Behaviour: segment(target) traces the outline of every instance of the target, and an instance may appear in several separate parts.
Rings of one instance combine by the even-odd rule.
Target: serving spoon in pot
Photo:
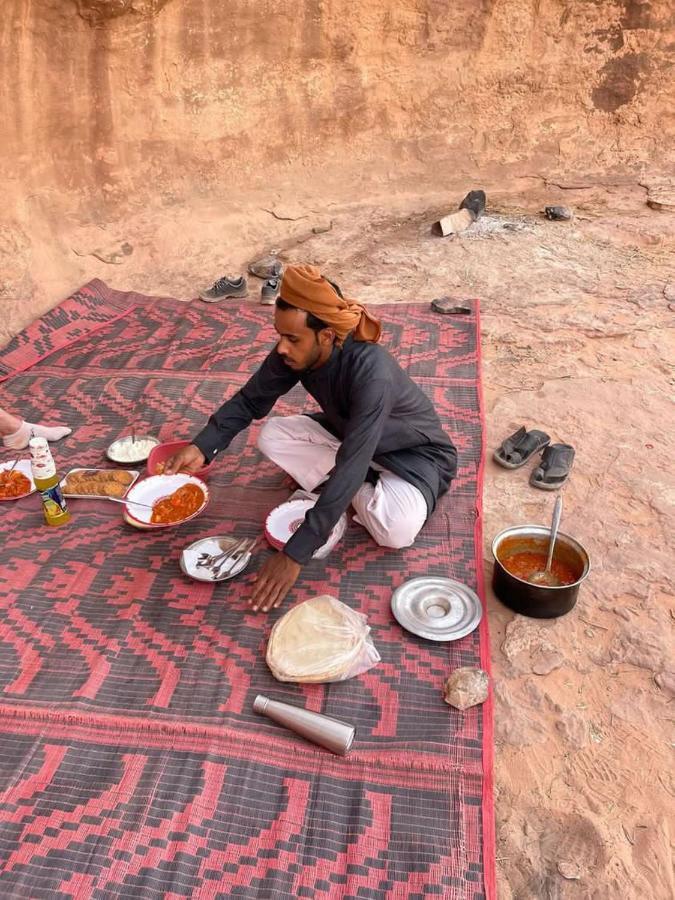
[[[545,569],[532,574],[529,579],[531,583],[538,584],[545,586],[556,587],[561,586],[561,583],[557,576],[551,571],[553,557],[562,511],[562,497],[559,493],[555,503],[553,512],[547,561]]]

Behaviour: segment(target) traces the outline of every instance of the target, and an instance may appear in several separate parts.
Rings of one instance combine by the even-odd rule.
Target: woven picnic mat
[[[267,616],[248,611],[248,575],[218,586],[189,581],[177,567],[181,547],[201,536],[217,533],[259,534],[266,513],[290,492],[281,473],[255,450],[256,425],[238,437],[217,464],[209,482],[213,499],[205,513],[178,529],[142,533],[123,523],[120,505],[90,500],[71,500],[72,523],[59,529],[45,528],[37,495],[2,505],[0,543],[0,892],[3,897],[55,897],[427,898],[493,898],[492,703],[460,713],[441,702],[442,682],[457,665],[489,667],[487,625],[454,644],[434,644],[404,632],[392,618],[389,605],[392,591],[412,575],[435,574],[460,579],[482,594],[480,519],[482,459],[478,315],[440,318],[421,305],[385,305],[376,310],[384,322],[384,342],[432,399],[459,452],[459,475],[412,549],[382,550],[354,523],[331,558],[308,564],[287,604],[329,593],[367,615],[382,661],[372,670],[343,684],[299,686],[275,683],[263,660],[269,629],[285,608]],[[274,342],[270,310],[237,301],[211,305],[117,292],[94,280],[18,336],[0,355],[0,403],[33,421],[60,421],[73,427],[72,435],[52,447],[59,469],[103,465],[106,445],[134,427],[167,440],[190,437],[217,406],[243,384]],[[251,712],[257,692],[348,720],[358,727],[354,749],[347,758],[336,758]],[[276,415],[311,409],[311,399],[298,389],[278,403]]]

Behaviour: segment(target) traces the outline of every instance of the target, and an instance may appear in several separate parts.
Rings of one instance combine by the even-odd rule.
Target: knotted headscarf
[[[338,340],[341,344],[350,333],[356,341],[369,342],[376,342],[380,339],[381,327],[379,320],[370,314],[363,305],[355,301],[341,298],[316,267],[309,265],[285,267],[280,290],[280,297],[292,306],[315,315],[335,331]]]

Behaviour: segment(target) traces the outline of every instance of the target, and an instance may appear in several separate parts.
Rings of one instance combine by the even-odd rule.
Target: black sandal
[[[543,453],[541,462],[533,471],[530,477],[530,485],[545,490],[556,490],[564,485],[568,479],[572,467],[575,454],[574,448],[568,444],[557,443],[547,446]]]
[[[502,442],[501,446],[493,453],[493,459],[500,465],[508,469],[515,469],[522,466],[536,453],[540,451],[550,443],[550,436],[542,431],[536,430],[529,431],[523,426]]]

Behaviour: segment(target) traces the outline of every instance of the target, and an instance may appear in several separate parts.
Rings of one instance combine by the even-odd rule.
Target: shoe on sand
[[[261,297],[260,301],[262,305],[270,306],[274,305],[279,295],[281,280],[277,276],[276,278],[268,278],[264,283],[261,289]]]
[[[233,297],[247,297],[248,289],[246,279],[242,276],[234,279],[224,276],[216,281],[211,288],[200,293],[200,298],[205,302],[216,302],[223,299]]]
[[[529,431],[523,426],[503,441],[499,448],[494,451],[493,458],[497,463],[505,468],[512,469],[520,468],[536,453],[541,451],[550,444],[550,436],[542,431],[534,429]]]
[[[541,462],[533,471],[530,477],[530,484],[534,487],[550,491],[559,489],[567,482],[573,463],[575,451],[571,445],[562,443],[555,443],[546,447],[543,452]]]
[[[482,190],[471,190],[462,201],[460,205],[460,209],[467,209],[474,213],[476,218],[480,217],[484,211],[486,206],[486,193]]]

